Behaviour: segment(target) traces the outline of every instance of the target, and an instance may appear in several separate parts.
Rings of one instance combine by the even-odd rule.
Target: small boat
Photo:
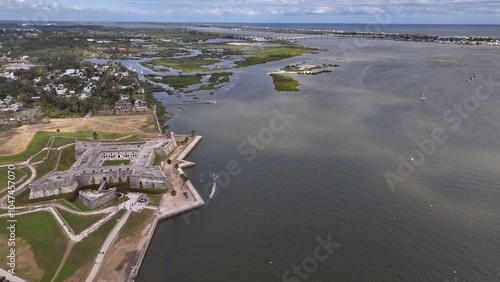
[[[426,99],[425,94],[425,87],[424,90],[421,98],[419,99],[424,100]]]

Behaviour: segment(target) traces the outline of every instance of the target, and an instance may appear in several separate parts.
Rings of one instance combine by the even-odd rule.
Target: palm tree
[[[184,185],[185,187],[183,188],[187,188],[187,185],[186,184],[188,180],[189,180],[187,175],[186,174],[182,174],[181,177],[184,183]]]
[[[172,194],[170,195],[174,197],[174,206],[175,204],[175,197],[177,193],[176,190],[172,190],[170,194]]]

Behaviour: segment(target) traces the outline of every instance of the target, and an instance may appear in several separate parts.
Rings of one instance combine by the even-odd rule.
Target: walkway
[[[107,251],[114,241],[118,233],[123,226],[126,222],[131,213],[131,210],[128,210],[114,227],[107,237],[102,246],[99,253],[96,258],[94,265],[86,281],[88,282],[92,282],[95,277],[97,274],[100,267],[101,262],[102,262]]]

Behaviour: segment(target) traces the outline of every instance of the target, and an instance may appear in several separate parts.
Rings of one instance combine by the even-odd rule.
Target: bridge
[[[212,100],[208,100],[190,101],[184,101],[176,103],[166,104],[168,106],[180,106],[189,105],[206,104],[216,104],[216,99]]]
[[[340,35],[329,34],[327,35],[311,35],[295,37],[280,37],[277,39],[282,40],[295,40],[314,39],[334,39],[335,37],[342,36]]]

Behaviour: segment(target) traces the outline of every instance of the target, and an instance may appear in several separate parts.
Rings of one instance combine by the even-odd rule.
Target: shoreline
[[[190,204],[185,205],[172,209],[161,209],[161,204],[165,198],[169,197],[169,192],[163,195],[155,217],[152,223],[153,225],[147,235],[147,239],[143,246],[141,247],[139,257],[135,265],[132,269],[126,281],[132,282],[136,279],[147,251],[148,250],[153,236],[160,221],[165,220],[191,210],[203,207],[205,203],[189,179],[185,184],[194,197],[194,201]],[[179,167],[177,171],[180,175],[184,174],[183,168],[194,166],[194,162],[185,161],[186,156],[194,149],[203,137],[197,135],[190,143],[180,154],[176,159],[179,163]],[[180,191],[182,189],[178,187],[173,188],[179,188]]]

